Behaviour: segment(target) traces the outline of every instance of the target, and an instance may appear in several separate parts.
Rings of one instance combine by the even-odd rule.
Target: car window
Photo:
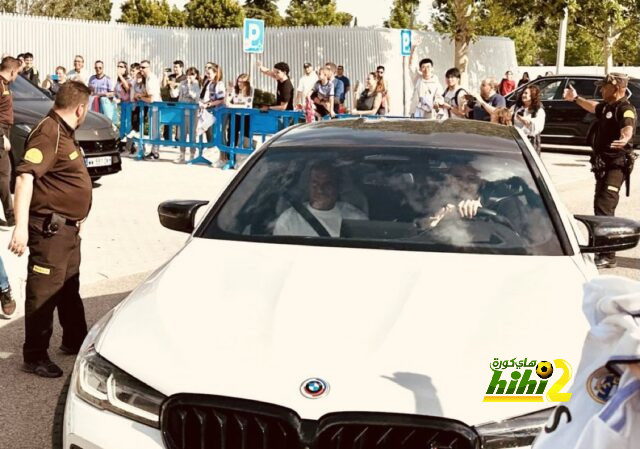
[[[562,94],[559,89],[564,86],[564,80],[551,79],[541,81],[535,84],[540,90],[540,96],[541,100],[546,101],[562,98]]]
[[[551,220],[528,167],[520,153],[490,153],[437,149],[343,149],[338,151],[318,149],[268,149],[235,188],[215,217],[211,217],[201,235],[208,238],[234,239],[280,243],[310,244],[436,251],[505,254],[562,255],[562,251]],[[462,200],[480,206],[474,219],[461,218],[458,207]]]
[[[573,86],[576,91],[578,95],[586,99],[594,99],[596,92],[595,80],[589,79],[570,79],[569,84]]]
[[[43,92],[28,81],[20,76],[18,76],[16,80],[11,83],[10,87],[14,100],[52,100],[46,96]]]

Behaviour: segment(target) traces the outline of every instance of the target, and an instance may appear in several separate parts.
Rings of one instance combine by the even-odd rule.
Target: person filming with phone
[[[58,66],[55,70],[55,73],[47,75],[46,79],[43,81],[42,88],[49,91],[53,97],[57,94],[61,86],[67,81],[67,77],[66,68],[62,66]]]
[[[622,184],[626,181],[627,188],[626,192],[629,197],[629,186],[630,176],[635,158],[633,151],[633,138],[636,127],[637,113],[635,108],[629,101],[627,96],[628,76],[621,73],[611,73],[595,84],[600,87],[603,101],[599,102],[581,97],[570,83],[564,94],[564,100],[574,103],[583,109],[595,115],[597,120],[595,135],[592,141],[593,152],[591,158],[592,170],[595,174],[596,182],[594,200],[594,215],[614,216],[619,200],[619,194]],[[595,261],[597,268],[612,268],[617,266],[615,253],[598,253]]]
[[[523,134],[527,137],[538,154],[541,152],[541,134],[544,129],[546,119],[546,115],[540,99],[540,89],[536,86],[531,86],[526,88],[519,94],[515,104],[511,109],[513,118],[513,123],[515,127],[521,130]]]

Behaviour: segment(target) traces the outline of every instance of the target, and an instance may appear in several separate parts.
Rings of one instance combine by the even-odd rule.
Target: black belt
[[[73,220],[66,218],[65,219],[65,224],[69,226],[78,227],[80,224],[82,220]],[[30,216],[34,216],[33,217],[46,219],[51,217],[53,215],[51,214],[45,214],[33,212],[30,212]]]

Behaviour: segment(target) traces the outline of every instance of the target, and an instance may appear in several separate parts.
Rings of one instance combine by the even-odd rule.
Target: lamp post
[[[565,56],[567,35],[568,19],[568,8],[565,7],[563,20],[561,21],[558,40],[558,45],[556,61],[556,74],[560,74],[561,70],[564,70]]]

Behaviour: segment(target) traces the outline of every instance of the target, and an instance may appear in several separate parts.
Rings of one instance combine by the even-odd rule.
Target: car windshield
[[[20,76],[18,76],[16,80],[11,83],[10,87],[14,100],[47,100],[51,101],[52,100],[43,93],[43,92],[28,81]]]
[[[268,242],[428,251],[465,252],[500,254],[557,255],[563,253],[547,209],[521,153],[434,149],[405,149],[345,148],[333,150],[272,148],[265,151],[226,199],[216,215],[207,221],[200,233],[200,237]]]

